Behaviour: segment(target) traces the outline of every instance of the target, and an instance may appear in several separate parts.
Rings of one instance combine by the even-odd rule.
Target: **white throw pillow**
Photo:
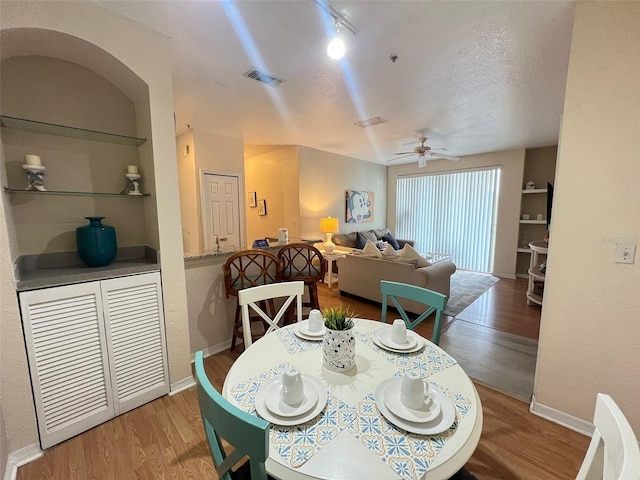
[[[367,256],[377,257],[378,258],[382,257],[382,254],[379,250],[374,243],[369,240],[368,239],[363,250],[362,251],[362,255]]]
[[[395,249],[389,244],[387,244],[387,245],[382,252],[383,257],[384,256],[397,255],[397,253]]]
[[[403,248],[398,255],[403,257],[412,258],[416,259],[418,261],[417,268],[425,267],[432,265],[432,264],[419,254],[411,245],[407,243]]]

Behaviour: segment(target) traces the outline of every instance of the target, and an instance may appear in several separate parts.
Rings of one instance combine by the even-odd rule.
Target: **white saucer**
[[[282,377],[276,377],[266,382],[261,388],[265,388],[265,405],[274,414],[284,417],[290,417],[303,415],[314,407],[318,399],[318,393],[315,387],[308,380],[303,378],[304,392],[304,399],[300,404],[293,406],[286,404],[282,398]]]
[[[304,320],[296,324],[296,325],[301,333],[309,337],[322,337],[326,330],[326,329],[323,323],[321,330],[317,331],[309,331],[309,320]]]
[[[310,388],[315,388],[318,395],[318,399],[314,406],[307,412],[300,415],[289,417],[284,417],[271,412],[266,406],[265,401],[265,394],[268,389],[264,388],[268,382],[265,382],[256,394],[255,401],[255,407],[258,414],[264,419],[276,425],[287,426],[295,426],[306,422],[316,417],[325,407],[327,402],[328,396],[326,387],[320,380],[313,376],[307,374],[303,374],[303,380],[309,383]]]
[[[379,337],[379,333],[386,329],[381,329],[373,333],[372,338],[373,342],[379,347],[386,350],[397,353],[411,353],[416,352],[420,350],[424,347],[424,341],[419,335],[412,331],[407,331],[408,336],[410,336],[415,339],[416,342],[413,348],[407,349],[397,349],[389,346],[384,343]]]
[[[429,406],[425,404],[418,409],[409,408],[401,402],[401,379],[399,382],[390,384],[384,391],[384,402],[388,409],[396,416],[408,421],[416,423],[425,423],[431,421],[439,414],[441,409],[440,404],[435,398],[432,392],[432,386],[425,382],[432,400]]]
[[[410,334],[410,330],[407,330],[407,342],[402,344],[396,342],[391,339],[391,326],[381,329],[377,331],[378,337],[382,343],[389,347],[399,350],[408,350],[414,348],[417,342],[417,340]]]
[[[295,324],[293,330],[294,334],[300,338],[305,339],[303,340],[318,342],[322,341],[324,336],[310,336],[301,332],[297,324]]]
[[[431,435],[441,433],[449,429],[455,420],[455,407],[444,392],[430,384],[430,391],[433,395],[434,401],[440,404],[441,408],[440,412],[433,420],[423,423],[418,423],[405,420],[395,415],[389,410],[384,401],[384,393],[387,387],[392,383],[401,381],[401,379],[394,377],[381,382],[375,390],[376,405],[381,414],[390,422],[398,427],[410,432],[423,435]]]

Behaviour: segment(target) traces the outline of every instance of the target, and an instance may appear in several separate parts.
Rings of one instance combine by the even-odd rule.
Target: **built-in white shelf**
[[[546,220],[542,219],[544,220],[520,220],[520,223],[523,224],[535,224],[546,225]]]
[[[2,115],[0,118],[0,126],[13,129],[40,133],[102,142],[135,146],[140,146],[146,142],[146,138],[139,138],[110,133],[67,126]]]
[[[522,190],[522,194],[534,194],[547,193],[548,190],[546,188],[544,189],[526,189]]]

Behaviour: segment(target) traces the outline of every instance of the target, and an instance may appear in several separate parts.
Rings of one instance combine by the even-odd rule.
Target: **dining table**
[[[355,367],[345,372],[331,371],[323,366],[322,338],[300,338],[301,325],[296,323],[278,329],[256,341],[237,358],[225,378],[223,394],[229,401],[245,411],[271,420],[263,405],[276,390],[268,388],[294,366],[318,388],[320,400],[299,423],[294,421],[271,423],[269,451],[266,467],[268,474],[281,480],[307,480],[311,479],[346,480],[448,479],[464,466],[476,448],[482,431],[483,418],[481,401],[471,380],[455,359],[441,348],[413,332],[407,332],[419,342],[410,352],[388,350],[379,340],[392,326],[378,321],[356,318],[353,333],[356,345]],[[408,427],[410,431],[387,419],[393,417],[380,397],[392,388],[398,389],[403,376],[410,371],[419,373],[430,387],[446,396],[440,416],[445,417],[445,405],[450,411],[450,418],[444,423],[434,420],[437,433],[425,434]]]

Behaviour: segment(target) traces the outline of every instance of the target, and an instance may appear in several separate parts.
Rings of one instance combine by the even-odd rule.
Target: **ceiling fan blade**
[[[411,155],[417,153],[412,151],[413,152],[397,152],[392,155]]]
[[[409,153],[386,161],[388,162],[392,162],[409,156],[416,155],[413,152],[411,153]]]
[[[436,153],[431,153],[431,151],[428,155],[433,158],[436,159],[444,159],[449,160],[456,161],[460,160],[460,158],[455,156],[442,154]]]

